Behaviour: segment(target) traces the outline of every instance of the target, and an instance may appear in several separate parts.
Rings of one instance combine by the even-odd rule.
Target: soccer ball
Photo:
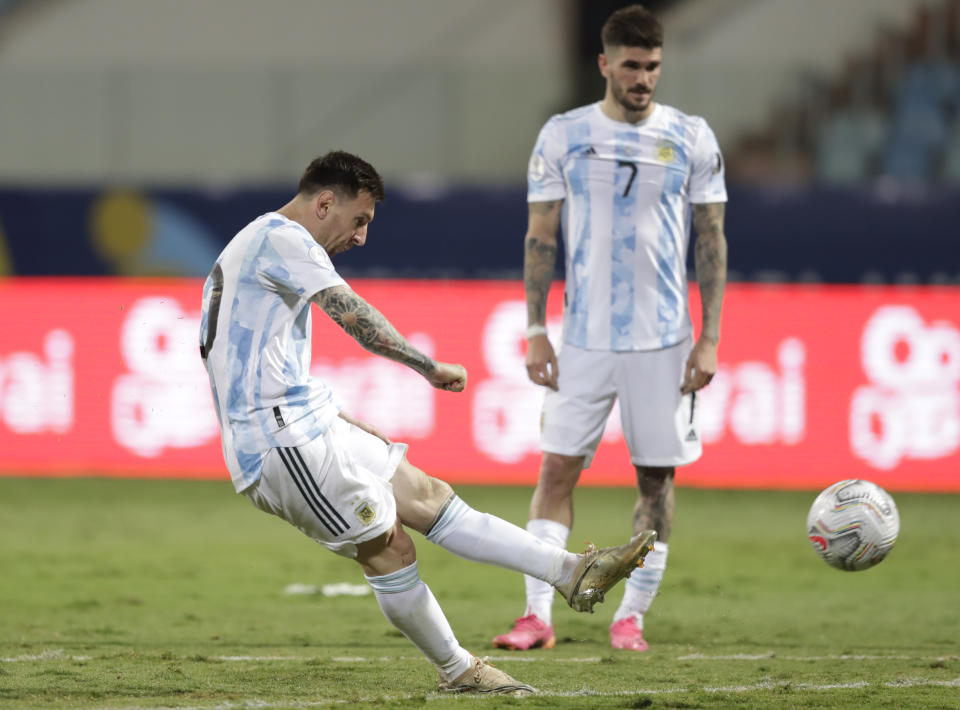
[[[899,534],[899,514],[894,500],[886,491],[870,481],[852,479],[834,483],[819,494],[811,506],[807,519],[808,538],[817,554],[831,566],[848,571],[864,570],[881,562],[893,548]]]

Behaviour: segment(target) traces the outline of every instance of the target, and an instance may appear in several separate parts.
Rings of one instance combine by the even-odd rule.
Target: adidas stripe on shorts
[[[284,519],[327,548],[346,557],[356,558],[358,544],[375,538],[391,529],[396,521],[396,506],[390,481],[406,453],[407,445],[398,443],[389,444],[337,416],[323,435],[301,446],[271,449],[265,456],[259,482],[242,492],[256,507]]]
[[[624,352],[585,350],[563,343],[558,354],[558,391],[546,390],[541,421],[541,447],[543,451],[572,456],[586,456],[585,467],[590,465],[614,403],[619,400],[623,435],[635,465],[670,467],[690,463],[702,456],[696,394],[680,395],[684,367],[692,346],[692,339],[688,338],[677,345],[657,350]]]

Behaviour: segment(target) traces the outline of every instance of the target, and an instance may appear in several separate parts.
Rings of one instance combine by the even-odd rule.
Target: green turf
[[[516,574],[459,560],[416,536],[422,575],[438,597],[463,645],[545,692],[524,699],[441,697],[433,692],[437,676],[412,646],[385,622],[372,597],[286,596],[282,589],[289,583],[363,582],[357,566],[322,549],[282,522],[256,511],[225,482],[0,479],[0,708],[194,708],[199,709],[336,707],[367,708],[527,707],[537,708],[960,708],[960,570],[960,496],[896,495],[902,518],[901,539],[888,560],[873,570],[845,574],[817,560],[804,535],[804,519],[814,493],[679,490],[668,572],[645,631],[653,649],[643,655],[609,649],[606,632],[620,592],[591,615],[578,615],[558,603],[554,608],[558,642],[554,650],[512,655],[489,647],[489,640],[522,611],[522,579]],[[569,545],[617,543],[627,534],[634,493],[628,489],[578,489],[577,520]],[[523,524],[529,488],[461,488],[458,493],[475,507]]]

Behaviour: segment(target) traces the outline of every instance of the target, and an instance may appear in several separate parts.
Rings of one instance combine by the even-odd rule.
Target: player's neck
[[[282,207],[274,211],[275,212],[290,220],[299,222],[296,197]]]
[[[317,236],[312,229],[303,202],[295,197],[275,212],[286,218],[303,226],[316,240]]]
[[[625,123],[636,124],[648,119],[652,114],[656,106],[655,102],[651,101],[645,109],[638,111],[631,111],[626,108],[610,94],[604,97],[600,104],[600,108],[605,115],[613,120]]]

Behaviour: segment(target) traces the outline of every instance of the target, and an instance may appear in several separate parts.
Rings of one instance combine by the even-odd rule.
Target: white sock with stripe
[[[614,616],[614,622],[630,616],[634,614],[638,628],[643,629],[643,616],[649,609],[662,581],[666,566],[668,551],[667,543],[656,541],[654,545],[654,550],[648,553],[645,558],[643,567],[635,569],[625,581],[625,590],[623,599]]]
[[[551,585],[525,574],[524,579],[526,595],[526,607],[524,615],[534,614],[542,621],[548,625],[552,624],[552,606],[556,592]],[[570,529],[561,523],[547,519],[534,519],[527,522],[526,530],[539,539],[554,546],[565,549]]]
[[[465,559],[494,565],[529,575],[552,585],[569,581],[578,562],[578,557],[559,546],[546,542],[517,526],[487,513],[481,513],[471,508],[455,494],[447,503],[444,510],[426,536],[428,540]]]
[[[473,662],[471,654],[460,646],[441,608],[427,585],[419,578],[418,565],[415,563],[398,571],[387,575],[365,578],[375,593],[379,605],[386,618],[412,642],[437,669],[445,680],[453,680],[468,670]]]

